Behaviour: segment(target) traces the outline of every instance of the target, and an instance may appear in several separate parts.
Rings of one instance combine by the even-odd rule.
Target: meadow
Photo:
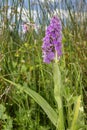
[[[66,1],[65,4],[67,9],[68,15],[66,20],[62,18],[61,9],[55,11],[51,10],[51,2],[45,1],[43,5],[39,0],[39,5],[42,14],[42,18],[40,18],[38,10],[37,11],[37,18],[39,23],[37,26],[34,20],[33,15],[30,4],[30,0],[28,2],[28,10],[29,12],[27,16],[30,22],[27,26],[28,27],[27,31],[23,33],[23,28],[19,25],[23,25],[22,16],[23,1],[21,0],[13,1],[11,11],[10,18],[8,18],[8,0],[6,2],[2,1],[2,7],[0,7],[0,130],[87,130],[87,64],[87,16],[87,12],[83,10],[87,5],[86,1],[81,2],[83,3],[77,4],[78,11],[76,12],[72,5],[73,4],[69,5]],[[42,52],[42,48],[43,40],[42,40],[45,36],[46,29],[50,23],[50,19],[56,14],[60,18],[62,25],[62,55],[58,63],[58,67],[53,63],[54,61],[49,64],[43,62]],[[60,92],[58,88],[59,98],[56,97],[56,93],[55,86],[60,86]],[[60,100],[62,100],[62,107],[60,110],[59,106],[61,106]],[[16,10],[20,7],[20,13]],[[56,3],[52,6],[56,7]],[[12,23],[13,16],[15,17]]]

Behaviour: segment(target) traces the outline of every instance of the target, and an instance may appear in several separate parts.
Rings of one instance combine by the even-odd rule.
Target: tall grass
[[[56,129],[55,125],[51,122],[46,114],[40,106],[36,102],[35,104],[35,99],[32,99],[27,92],[27,88],[31,89],[39,94],[47,101],[57,114],[58,114],[56,102],[54,96],[54,87],[53,77],[52,64],[48,65],[44,64],[42,60],[42,54],[41,49],[42,43],[42,39],[44,36],[45,28],[49,23],[49,18],[55,14],[59,15],[62,21],[63,29],[63,54],[62,58],[59,63],[61,74],[62,83],[64,87],[63,94],[63,101],[64,107],[63,105],[65,129],[75,130],[85,130],[87,127],[87,87],[87,79],[86,81],[87,74],[86,70],[87,50],[87,40],[86,35],[87,15],[85,11],[81,12],[86,6],[86,1],[80,4],[78,2],[78,6],[82,6],[82,8],[78,8],[79,12],[75,13],[75,9],[73,7],[72,3],[70,4],[64,1],[68,14],[68,18],[66,18],[66,22],[62,19],[61,10],[57,11],[51,10],[52,6],[57,8],[62,6],[60,4],[56,4],[56,0],[54,0],[54,4],[45,0],[43,4],[38,0],[41,11],[42,17],[42,21],[38,12],[38,6],[37,9],[37,18],[41,26],[36,34],[35,30],[30,29],[30,31],[25,34],[24,39],[19,35],[18,30],[20,23],[22,23],[22,13],[19,14],[20,18],[18,18],[18,14],[17,9],[19,5],[22,12],[22,9],[24,2],[25,1],[12,1],[12,8],[10,18],[9,20],[7,15],[8,9],[8,1],[1,1],[2,8],[0,10],[0,18],[1,22],[0,27],[0,82],[0,129],[7,130],[37,130],[54,130]],[[34,21],[32,12],[30,7],[32,1],[28,1],[29,3],[29,19],[31,22]],[[7,79],[14,83],[18,85],[24,86],[23,90],[16,87],[11,82],[11,84],[2,79],[4,78]],[[14,24],[12,23],[13,15],[15,16]],[[13,29],[13,32],[10,28],[9,25],[11,25]],[[81,98],[78,96],[81,95]]]

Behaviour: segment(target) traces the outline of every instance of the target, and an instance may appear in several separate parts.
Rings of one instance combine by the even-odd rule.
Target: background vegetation
[[[66,105],[64,111],[65,116],[66,128],[70,126],[74,113],[72,112],[74,104],[76,104],[77,97],[81,94],[81,104],[79,112],[79,117],[77,122],[78,126],[77,125],[77,130],[86,130],[87,126],[87,64],[87,15],[86,10],[83,9],[87,7],[87,1],[82,1],[78,4],[78,11],[75,12],[75,9],[72,4],[65,1],[64,2],[68,16],[65,21],[61,14],[61,9],[57,10],[52,10],[51,7],[55,8],[57,4],[60,8],[60,5],[57,3],[52,4],[45,0],[43,4],[38,0],[38,4],[40,9],[42,13],[42,21],[40,18],[38,10],[37,11],[38,26],[37,31],[35,27],[33,30],[32,26],[29,26],[29,31],[25,34],[22,33],[22,29],[20,25],[23,23],[22,18],[22,14],[21,12],[23,8],[23,0],[12,1],[12,8],[10,18],[8,18],[8,8],[9,10],[8,1],[4,1],[0,1],[2,5],[0,8],[0,130],[55,130],[56,128],[48,118],[48,117],[42,109],[29,95],[18,89],[12,84],[6,82],[3,78],[9,79],[10,80],[25,87],[28,87],[40,94],[49,103],[52,108],[56,111],[56,105],[54,97],[53,86],[54,86],[53,79],[52,64],[44,64],[42,60],[42,52],[41,48],[42,44],[42,39],[45,34],[45,29],[49,22],[49,17],[52,17],[55,13],[59,16],[62,22],[63,30],[63,41],[62,39],[63,47],[63,55],[60,61],[60,67],[62,76],[62,80],[64,87],[64,96],[63,94],[65,105]],[[34,23],[33,14],[31,7],[31,1],[28,1],[28,9],[29,13],[27,17],[29,18],[30,23]],[[19,6],[21,8],[20,13],[16,11]],[[15,18],[13,23],[12,21],[13,15]]]

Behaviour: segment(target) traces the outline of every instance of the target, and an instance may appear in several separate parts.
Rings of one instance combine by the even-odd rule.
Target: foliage
[[[54,65],[50,64],[48,65],[43,63],[42,58],[42,53],[41,49],[42,43],[42,39],[44,36],[45,29],[45,25],[49,23],[49,16],[51,16],[55,13],[54,10],[51,14],[51,3],[49,8],[48,4],[45,0],[43,5],[39,0],[39,5],[43,14],[42,23],[40,20],[40,26],[38,31],[30,27],[30,30],[26,34],[22,34],[18,32],[19,27],[19,23],[22,23],[20,15],[20,20],[18,19],[17,10],[19,4],[22,10],[23,5],[22,1],[17,0],[18,3],[12,2],[13,7],[13,12],[15,16],[15,21],[13,29],[12,31],[8,25],[10,25],[12,19],[8,20],[6,11],[8,11],[5,5],[5,2],[2,4],[4,8],[0,9],[0,16],[4,22],[5,26],[3,27],[0,23],[0,130],[54,130],[56,129],[55,125],[51,122],[46,114],[41,107],[42,100],[40,104],[35,97],[33,98],[30,97],[30,90],[31,90],[39,95],[44,98],[44,99],[56,113],[58,116],[57,106],[56,102],[54,98],[54,91],[53,72],[52,70]],[[81,24],[78,20],[77,15],[73,8],[73,13],[67,2],[66,4],[65,2],[68,13],[69,19],[66,19],[66,25],[61,17],[60,13],[58,13],[62,21],[63,29],[63,37],[62,41],[63,45],[63,54],[61,59],[59,63],[61,74],[62,83],[64,88],[62,98],[64,106],[63,105],[64,117],[65,129],[68,130],[76,129],[77,130],[86,130],[87,126],[87,79],[86,65],[87,55],[87,44],[86,29],[87,19],[84,11],[83,18],[79,11],[81,22]],[[33,15],[29,6],[30,13],[28,17],[31,23],[33,20],[32,15]],[[6,82],[3,78],[8,79],[11,83]],[[20,89],[17,88],[16,85],[20,86]],[[44,11],[46,11],[45,15],[44,17]],[[11,84],[13,83],[17,85]],[[46,109],[45,104],[44,107]],[[39,14],[38,18],[39,20]],[[38,15],[38,10],[37,13]],[[23,85],[23,90],[22,88]]]
[[[7,115],[5,106],[2,104],[0,104],[0,129],[7,130],[12,130],[12,121],[11,117]]]

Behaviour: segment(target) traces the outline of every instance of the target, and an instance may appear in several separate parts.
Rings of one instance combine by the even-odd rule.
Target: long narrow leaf
[[[24,87],[11,81],[4,78],[3,77],[4,80],[13,85],[16,87],[18,87],[16,88],[24,92],[30,96],[30,97],[34,99],[34,100],[44,111],[52,122],[56,127],[57,121],[58,120],[57,117],[58,117],[57,114],[53,109],[48,103],[45,99],[36,92],[27,87]]]
[[[80,108],[81,96],[79,96],[77,100],[77,102],[75,106],[75,110],[74,115],[72,122],[71,129],[69,130],[76,130],[76,123],[78,119],[79,109]]]

